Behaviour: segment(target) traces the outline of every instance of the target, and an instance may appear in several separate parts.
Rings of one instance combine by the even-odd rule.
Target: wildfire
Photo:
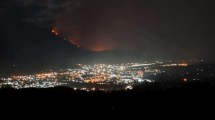
[[[71,39],[69,36],[68,39],[67,37],[68,41],[79,48],[80,46],[79,42],[75,39]],[[51,33],[52,33],[57,36],[59,36],[59,30],[55,27],[51,29]],[[65,36],[61,34],[61,37],[65,38],[63,39],[66,40],[66,38],[64,37]]]
[[[57,29],[58,28],[55,28],[51,29],[51,32],[57,36],[59,35],[59,33]]]
[[[68,41],[79,48],[80,46],[80,45],[77,40],[73,39],[71,39]]]

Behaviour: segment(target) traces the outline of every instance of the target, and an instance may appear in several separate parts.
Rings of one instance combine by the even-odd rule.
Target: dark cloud
[[[10,0],[0,3],[0,14],[4,14],[3,22],[1,22],[4,28],[8,29],[12,26],[7,27],[5,23],[13,22],[15,27],[20,22],[50,29],[53,27],[59,32],[59,36],[67,40],[72,43],[79,43],[83,49],[97,51],[114,49],[118,49],[138,51],[140,55],[163,56],[169,56],[173,57],[177,56],[190,58],[194,57],[213,60],[215,61],[214,54],[215,37],[214,33],[215,23],[215,2],[212,0],[206,0],[202,1],[198,0],[138,0],[15,0]]]
[[[27,16],[22,20],[29,23],[41,24],[45,22],[45,24],[48,20],[49,22],[54,20],[57,15],[63,13],[67,11],[71,11],[71,10],[76,8],[79,4],[80,6],[80,0],[60,0],[62,1],[56,0],[21,0],[17,2],[17,4],[18,6],[23,7],[27,10],[29,10],[31,11],[31,15]]]
[[[180,54],[187,56],[199,56],[200,53],[208,54],[212,49],[205,46],[205,44],[214,44],[214,37],[213,32],[214,22],[214,10],[212,6],[214,6],[214,2],[209,0],[204,1],[180,0],[173,1],[169,0],[160,1],[154,0],[150,1],[144,0],[137,0],[133,1],[129,0],[125,0],[113,1],[114,0],[104,1],[93,0],[83,2],[81,7],[72,11],[65,11],[58,14],[55,21],[55,25],[63,35],[68,37],[68,39],[79,41],[82,47],[89,50],[116,49],[116,48],[125,49],[140,49],[144,50],[143,53],[152,54],[159,54],[159,52],[173,55]]]

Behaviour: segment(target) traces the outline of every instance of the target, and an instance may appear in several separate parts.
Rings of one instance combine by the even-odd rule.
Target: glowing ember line
[[[70,40],[68,41],[79,48],[80,46],[80,45],[77,40],[72,39],[68,39]],[[52,28],[51,31],[54,35],[59,36],[59,32],[57,28]],[[66,38],[61,35],[60,37],[63,37],[65,41]]]
[[[54,29],[51,29],[51,32],[57,36],[59,35],[59,34],[56,28],[52,28]]]

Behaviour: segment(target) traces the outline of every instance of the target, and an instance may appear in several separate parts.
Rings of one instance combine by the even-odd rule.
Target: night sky
[[[98,52],[110,50],[115,50],[130,51],[139,55],[152,56],[158,56],[174,58],[204,59],[210,62],[215,62],[214,50],[215,40],[215,0],[1,0],[0,3],[0,45],[1,65],[7,66],[8,65],[28,63],[29,64],[45,64],[50,61],[46,59],[52,59],[53,64],[67,58],[73,58],[74,62],[83,56],[87,56],[89,51],[94,51]]]

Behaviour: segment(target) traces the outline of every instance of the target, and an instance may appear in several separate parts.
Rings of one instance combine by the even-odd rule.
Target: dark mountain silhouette
[[[64,40],[60,37],[55,36],[51,33],[49,29],[39,28],[37,26],[33,26],[34,29],[32,29],[32,25],[29,25],[27,28],[25,24],[25,28],[21,28],[22,25],[18,26],[16,26],[12,27],[13,31],[17,31],[19,33],[18,36],[14,36],[10,35],[9,34],[7,38],[0,38],[2,39],[1,44],[1,55],[4,59],[0,60],[1,67],[1,71],[6,71],[11,72],[14,68],[18,71],[35,70],[35,71],[40,70],[45,70],[51,68],[60,67],[64,67],[70,64],[75,63],[79,60],[86,51],[84,51],[71,44]],[[3,47],[5,46],[11,46],[9,47]],[[32,38],[31,36],[36,36]]]

